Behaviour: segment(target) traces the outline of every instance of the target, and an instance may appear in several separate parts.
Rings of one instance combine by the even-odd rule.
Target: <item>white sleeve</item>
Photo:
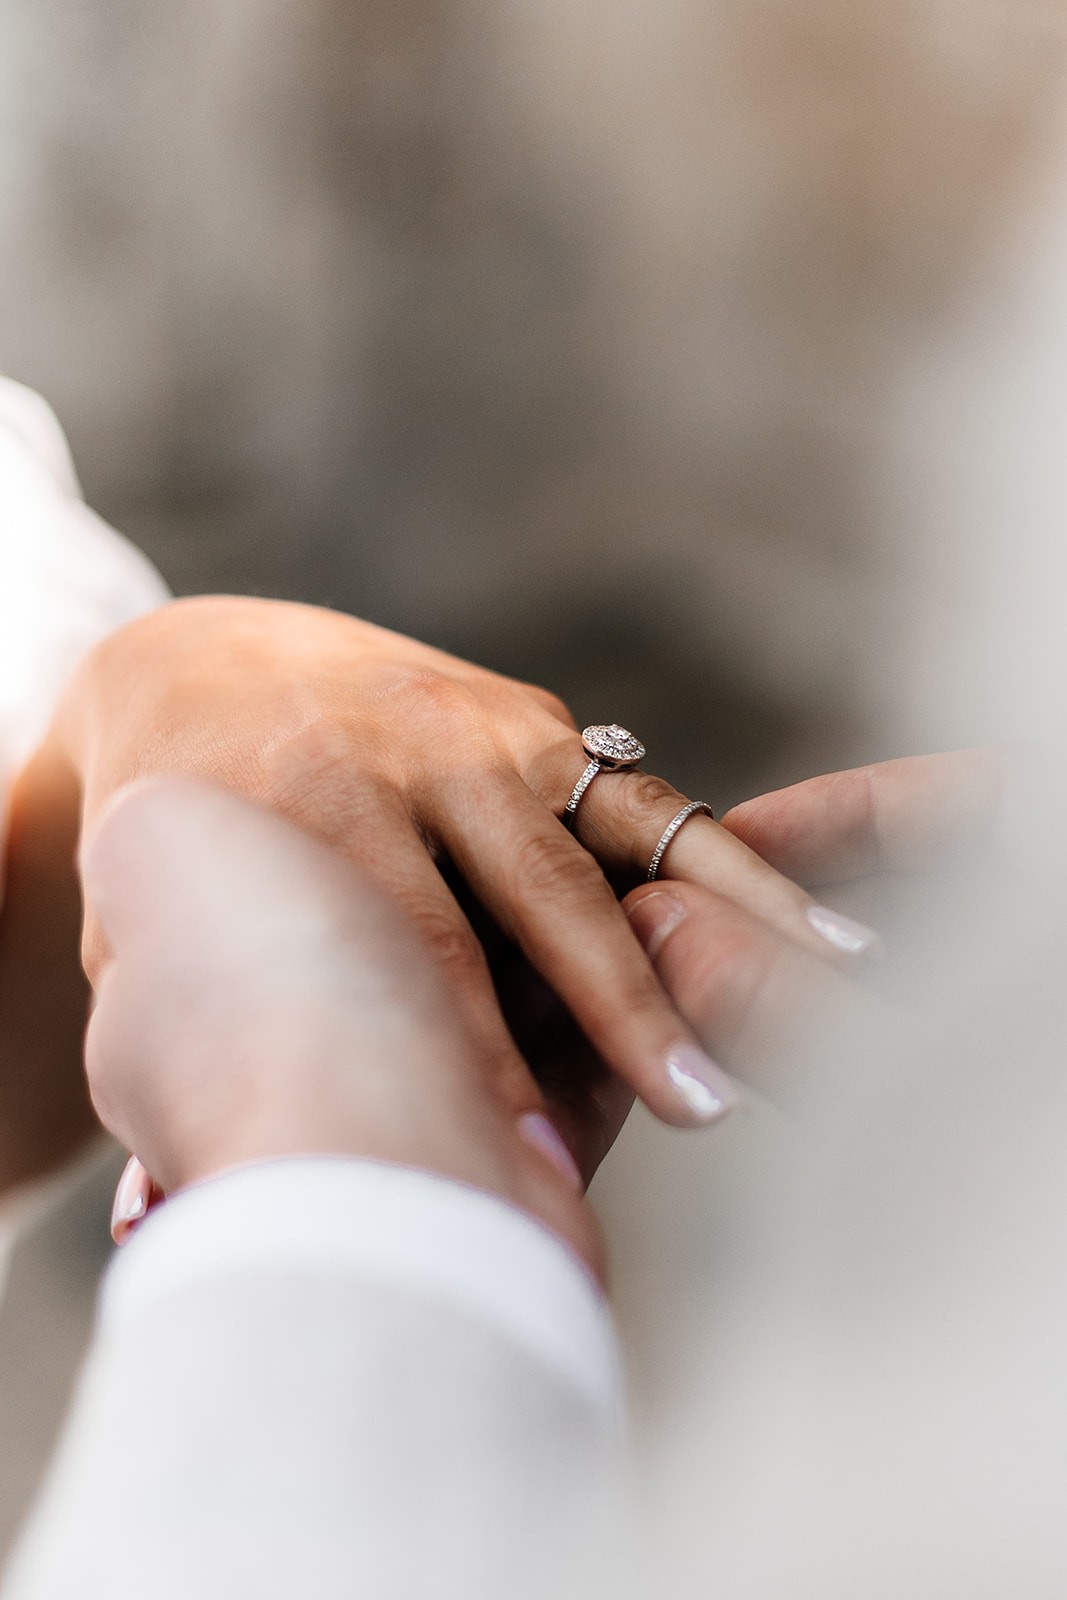
[[[136,1325],[149,1308],[210,1282],[269,1271],[305,1270],[408,1289],[476,1316],[576,1391],[615,1427],[622,1420],[620,1366],[610,1311],[590,1274],[559,1238],[526,1214],[487,1193],[424,1172],[384,1163],[333,1157],[301,1157],[251,1164],[187,1189],[150,1214],[112,1263],[101,1294],[99,1338]]]
[[[165,602],[170,595],[160,575],[146,558],[84,504],[64,434],[44,399],[22,386],[0,376],[0,787],[43,733],[65,681],[83,653],[118,626]]]
[[[326,1158],[287,1160],[240,1169],[185,1192],[148,1218],[109,1272],[93,1347],[53,1470],[3,1585],[3,1600],[107,1600],[129,1583],[158,1600],[294,1599],[541,1600],[545,1594],[622,1592],[598,1587],[636,1526],[626,1500],[613,1334],[599,1291],[564,1246],[528,1218],[485,1194],[405,1168]]]

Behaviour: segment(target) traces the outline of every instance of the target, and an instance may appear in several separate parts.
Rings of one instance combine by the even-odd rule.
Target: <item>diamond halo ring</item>
[[[604,725],[591,725],[583,730],[582,741],[588,763],[578,780],[565,807],[562,820],[566,826],[573,829],[575,816],[580,802],[595,778],[603,771],[611,772],[633,770],[646,755],[645,747],[631,731],[616,723]]]

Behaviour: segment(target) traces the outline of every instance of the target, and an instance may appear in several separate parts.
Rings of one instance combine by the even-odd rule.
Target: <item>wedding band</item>
[[[603,771],[622,771],[634,769],[646,755],[645,747],[629,730],[617,724],[604,725],[592,725],[584,729],[582,735],[583,748],[589,760],[566,804],[562,819],[566,827],[572,828],[579,803],[595,778]]]
[[[664,831],[654,851],[647,874],[647,882],[656,880],[666,850],[680,829],[690,817],[698,813],[703,813],[714,819],[712,808],[703,801],[695,801],[688,804],[679,811]]]

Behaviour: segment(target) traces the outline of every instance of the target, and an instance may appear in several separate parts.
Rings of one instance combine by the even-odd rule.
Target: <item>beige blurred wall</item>
[[[933,348],[950,375],[970,340],[975,299],[995,318],[1005,243],[1024,228],[1047,163],[1064,88],[1063,6],[1014,0],[936,0],[857,7],[848,0],[638,0],[638,4],[294,0],[183,0],[164,8],[101,0],[0,0],[0,366],[46,390],[69,426],[91,498],[149,549],[178,589],[237,588],[326,600],[556,685],[582,717],[630,720],[677,782],[722,804],[758,786],[900,746],[893,691],[921,590],[944,581],[906,492],[929,433],[899,445],[914,362]]]

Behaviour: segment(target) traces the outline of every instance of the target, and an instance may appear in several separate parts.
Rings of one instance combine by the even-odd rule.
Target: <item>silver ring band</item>
[[[565,826],[572,829],[578,806],[583,796],[596,777],[604,770],[599,761],[591,760],[582,773],[567,802],[562,819]]]
[[[703,813],[714,819],[712,808],[702,800],[689,803],[678,812],[665,829],[655,849],[647,872],[647,881],[652,882],[657,878],[662,861],[668,847],[680,829],[690,817],[698,813]]]

